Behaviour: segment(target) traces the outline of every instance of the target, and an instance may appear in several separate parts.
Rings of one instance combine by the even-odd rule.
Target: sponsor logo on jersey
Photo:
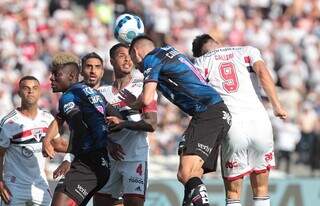
[[[142,178],[140,178],[131,176],[129,179],[129,182],[134,183],[142,184],[143,186],[144,182]]]
[[[90,88],[92,87],[85,86],[83,89],[84,93],[87,95],[91,95],[95,93],[94,89]]]
[[[100,95],[94,95],[89,97],[88,98],[89,102],[92,104],[103,103],[103,101]]]
[[[28,146],[23,146],[21,147],[22,151],[22,155],[27,158],[31,158],[33,156],[34,150],[32,147]]]
[[[148,76],[151,71],[152,68],[150,68],[152,67],[148,68],[143,72],[144,76],[147,76]],[[148,77],[146,77],[146,78],[147,78]]]
[[[70,102],[66,104],[65,104],[63,108],[65,114],[67,114],[75,107],[75,103],[74,102]]]

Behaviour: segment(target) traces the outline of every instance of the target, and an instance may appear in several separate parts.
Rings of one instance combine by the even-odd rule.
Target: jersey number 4
[[[136,169],[136,173],[140,175],[141,177],[143,172],[142,169],[142,164],[139,164]]]
[[[220,75],[223,80],[223,87],[226,92],[231,93],[235,92],[238,90],[239,84],[238,79],[235,68],[234,64],[230,62],[225,62],[227,63],[221,63],[219,66],[219,71]]]

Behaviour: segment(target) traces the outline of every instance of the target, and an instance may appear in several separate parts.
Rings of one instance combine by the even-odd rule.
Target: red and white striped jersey
[[[253,68],[253,64],[258,61],[263,61],[259,50],[250,46],[246,46],[244,47],[226,47],[218,48],[196,59],[195,64],[208,82],[221,96],[232,114],[237,114],[245,112],[263,111],[264,108],[260,100],[260,88],[258,80]]]
[[[54,117],[48,112],[38,109],[37,116],[33,119],[27,117],[17,110],[12,111],[1,120],[0,127],[0,147],[7,148],[4,159],[4,180],[13,183],[33,185],[47,185],[47,182],[45,172],[45,159],[42,154],[42,140],[45,136],[49,125],[53,121]]]
[[[147,138],[147,132],[141,131],[136,131],[127,129],[123,129],[116,133],[112,134],[112,133],[108,136],[112,141],[121,145],[123,149],[126,154],[123,161],[147,161],[148,158],[149,146]],[[121,97],[119,93],[114,93],[112,85],[102,86],[98,89],[103,95],[109,103],[113,105],[122,115],[125,118],[131,121],[141,121],[141,112],[137,110],[134,110],[127,105],[125,101],[121,100]],[[143,89],[143,82],[140,80],[133,79],[124,89],[128,90],[132,94],[137,98],[138,98],[141,93]],[[155,99],[148,107],[144,108],[142,112],[156,112],[157,108],[157,96]]]

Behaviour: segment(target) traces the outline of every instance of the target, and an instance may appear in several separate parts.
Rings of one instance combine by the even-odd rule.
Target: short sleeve
[[[144,73],[143,71],[144,78],[144,82],[156,82],[158,81],[161,68],[161,64],[160,60],[156,57],[152,55],[147,55],[143,62]]]
[[[7,132],[5,128],[6,123],[1,122],[0,129],[0,147],[4,148],[8,148],[10,145],[10,141],[11,137],[7,134]]]
[[[64,94],[61,98],[59,102],[59,115],[58,113],[59,118],[68,119],[70,119],[71,116],[79,111],[79,106],[78,108],[77,102],[75,96],[71,93],[67,93],[69,94]]]
[[[251,46],[247,46],[247,52],[249,56],[250,60],[251,67],[252,66],[253,66],[254,63],[258,61],[263,61],[260,51],[256,48]]]
[[[197,69],[200,73],[205,79],[208,78],[209,70],[208,72],[208,67],[204,66],[203,63],[203,58],[202,56],[200,57],[195,59],[195,60],[194,64]]]

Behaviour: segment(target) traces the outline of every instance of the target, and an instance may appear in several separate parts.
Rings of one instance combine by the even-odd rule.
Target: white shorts
[[[52,196],[50,192],[49,187],[38,187],[34,185],[23,185],[16,183],[6,183],[6,184],[12,195],[12,197],[9,205],[12,206],[48,206],[51,204]],[[1,199],[1,201],[0,205],[7,205]]]
[[[275,166],[273,132],[270,120],[266,113],[259,114],[258,112],[253,114],[239,115],[233,115],[232,120],[232,125],[228,133],[227,137],[223,140],[221,148],[221,168],[223,177],[229,180],[235,180],[253,172],[257,173],[266,171]]]
[[[125,195],[132,195],[142,197],[144,198],[148,182],[148,170],[146,161],[116,161],[110,160],[110,175],[109,179],[107,183],[98,193],[111,194],[112,197],[117,199]]]

